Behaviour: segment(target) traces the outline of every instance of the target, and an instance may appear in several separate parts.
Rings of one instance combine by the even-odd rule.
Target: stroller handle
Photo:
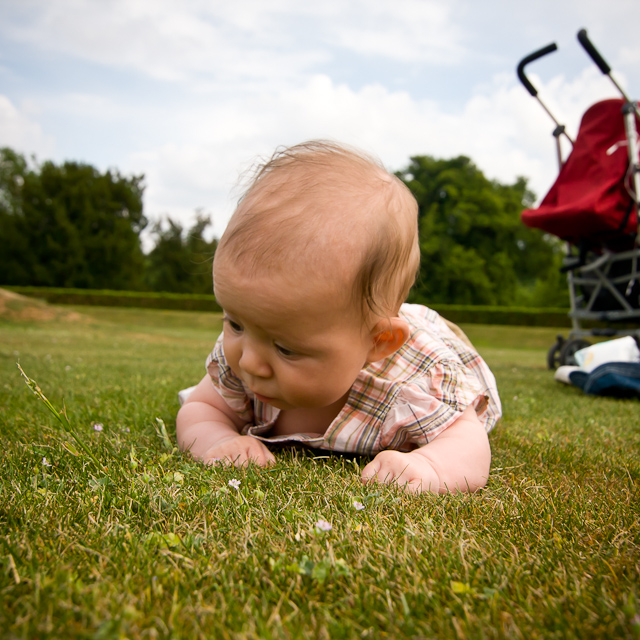
[[[604,75],[609,75],[612,70],[589,39],[587,33],[586,29],[581,29],[577,35],[577,39]]]
[[[536,97],[537,95],[537,91],[533,85],[526,76],[524,70],[526,65],[544,56],[557,50],[557,46],[555,42],[548,45],[528,55],[521,60],[517,67],[517,73],[518,77],[531,96]]]

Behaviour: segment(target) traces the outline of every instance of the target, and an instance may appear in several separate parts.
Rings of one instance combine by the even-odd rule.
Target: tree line
[[[217,242],[205,240],[204,233],[212,221],[200,213],[194,226],[188,231],[170,217],[165,225],[155,221],[149,229],[154,247],[147,254],[143,253],[141,233],[150,225],[143,212],[144,176],[123,176],[117,171],[109,170],[103,173],[88,164],[69,162],[57,165],[50,160],[31,168],[23,155],[3,147],[0,151],[0,284],[98,289],[166,291],[192,293],[210,293],[212,288],[210,266]]]
[[[408,186],[418,201],[421,263],[418,281],[412,292],[412,299],[423,303],[474,304],[513,306],[569,306],[566,276],[560,273],[564,251],[563,244],[556,238],[524,226],[520,219],[521,212],[534,204],[535,196],[527,187],[526,178],[518,178],[514,184],[506,185],[486,178],[468,157],[462,156],[445,160],[426,156],[412,157],[408,167],[397,174]]]
[[[0,151],[0,284],[195,293],[211,293],[211,264],[217,241],[204,238],[211,219],[200,212],[190,230],[168,217],[165,223],[150,223],[143,211],[144,176],[124,176],[114,169],[103,173],[87,164],[73,162],[29,164],[23,155],[4,147]],[[562,250],[559,242],[521,224],[520,212],[535,200],[523,177],[510,186],[490,180],[465,156],[445,160],[417,155],[399,175],[418,200],[422,262],[419,279],[410,297],[414,302],[538,306],[567,306],[566,284],[559,272]],[[141,234],[147,227],[154,247],[143,253]]]

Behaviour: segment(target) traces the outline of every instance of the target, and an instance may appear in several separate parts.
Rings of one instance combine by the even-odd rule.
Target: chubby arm
[[[218,461],[230,463],[239,466],[252,462],[264,467],[274,461],[273,454],[258,440],[250,436],[243,436],[239,433],[244,424],[228,406],[213,385],[209,376],[205,375],[178,412],[176,423],[176,433],[179,446],[182,450],[189,451],[197,459],[210,464]]]
[[[439,493],[472,492],[485,486],[489,476],[491,453],[488,437],[473,408],[469,406],[461,417],[430,443],[408,453],[390,450],[382,451],[363,469],[362,478],[364,482],[374,481],[385,484],[396,483],[404,487],[406,491],[414,493],[428,492]]]

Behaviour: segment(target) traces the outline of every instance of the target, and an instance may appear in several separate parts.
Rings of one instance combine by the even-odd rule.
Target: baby
[[[404,304],[419,267],[417,203],[405,185],[365,154],[333,143],[313,141],[278,152],[256,174],[233,215],[217,247],[213,267],[215,297],[224,311],[224,329],[207,361],[207,373],[177,413],[177,436],[180,447],[205,463],[270,465],[275,459],[267,444],[300,443],[316,448],[376,456],[361,471],[364,482],[396,483],[411,492],[476,491],[488,482],[491,454],[487,434],[502,414],[494,376],[461,331],[424,306]]]

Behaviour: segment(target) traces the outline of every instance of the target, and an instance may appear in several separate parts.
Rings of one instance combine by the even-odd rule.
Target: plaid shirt
[[[267,443],[302,443],[319,449],[374,455],[384,449],[408,451],[429,443],[460,417],[467,407],[473,406],[486,431],[491,430],[501,415],[501,405],[494,376],[480,356],[452,331],[436,312],[424,306],[403,304],[399,315],[409,323],[411,334],[405,345],[389,358],[366,365],[352,386],[347,402],[323,435],[298,434],[268,437],[280,410],[257,400],[228,366],[224,355],[221,335],[207,361],[207,370],[218,392],[246,424],[241,433],[254,436]]]

